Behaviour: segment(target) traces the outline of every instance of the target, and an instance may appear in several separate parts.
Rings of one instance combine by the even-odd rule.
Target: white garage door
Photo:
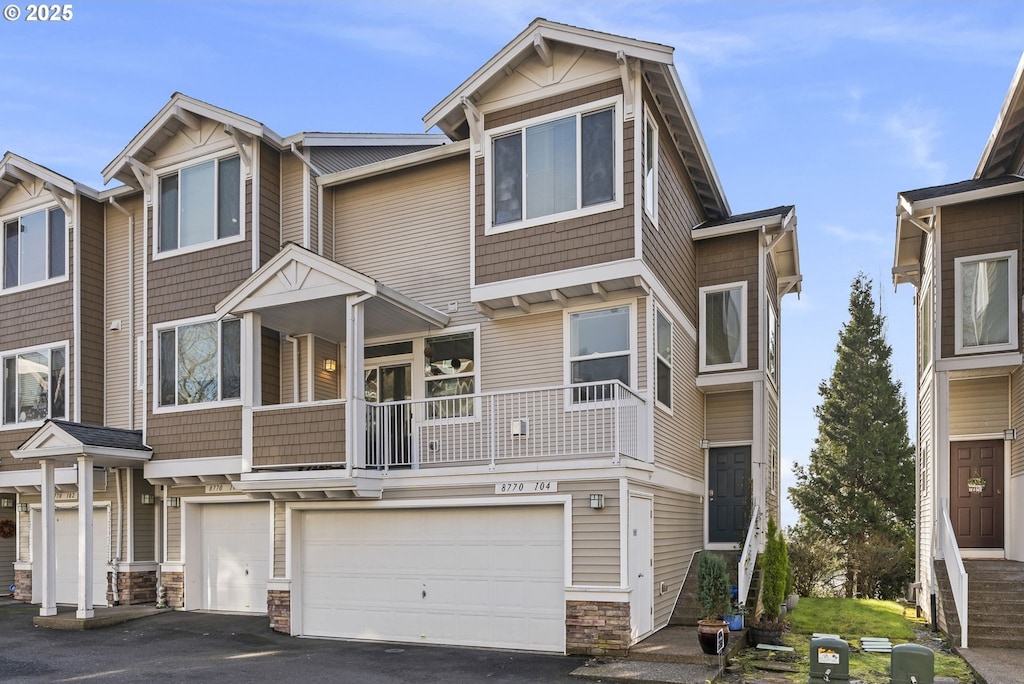
[[[221,611],[267,613],[267,582],[269,577],[270,521],[267,504],[229,503],[203,505],[201,513],[201,553],[202,609]]]
[[[555,506],[506,507],[306,512],[302,519],[302,632],[307,635],[391,641],[492,647],[563,652],[565,641],[563,552],[563,508]]]
[[[78,604],[78,510],[58,508],[55,513],[56,604]],[[109,537],[108,532],[108,517],[106,508],[95,508],[93,514],[93,606],[106,606]],[[34,543],[34,562],[38,579],[42,561],[40,512],[34,511],[33,519]],[[33,581],[33,603],[41,602],[41,585]]]

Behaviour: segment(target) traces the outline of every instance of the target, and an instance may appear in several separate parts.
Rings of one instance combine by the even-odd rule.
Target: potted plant
[[[730,609],[730,595],[728,574],[724,559],[713,553],[705,551],[699,554],[697,572],[697,590],[694,598],[699,608],[701,618],[698,622],[698,639],[704,653],[714,655],[718,654],[718,631],[724,631],[725,643],[728,644],[729,626],[722,618]]]
[[[765,548],[761,563],[762,573],[761,577],[762,589],[761,599],[763,608],[760,618],[750,626],[749,634],[752,644],[781,645],[781,634],[785,631],[786,623],[779,618],[785,595],[788,566],[788,557],[784,540],[773,519],[769,519]]]

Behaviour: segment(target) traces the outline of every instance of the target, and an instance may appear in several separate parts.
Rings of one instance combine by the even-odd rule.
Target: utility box
[[[934,654],[931,649],[917,644],[900,644],[893,647],[891,653],[891,675],[890,684],[934,684]]]
[[[846,641],[829,637],[813,638],[810,644],[810,667],[809,684],[817,684],[827,682],[849,682],[849,646]]]

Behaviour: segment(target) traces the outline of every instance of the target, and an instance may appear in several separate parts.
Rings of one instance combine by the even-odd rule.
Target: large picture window
[[[2,357],[4,398],[3,424],[8,425],[39,422],[48,419],[66,417],[66,346],[60,345],[13,353]]]
[[[1012,350],[1017,348],[1016,278],[1016,252],[1001,253],[958,258],[954,260],[955,280],[955,340],[957,353]]]
[[[700,342],[700,370],[722,370],[742,368],[746,367],[746,282],[700,288],[700,317],[701,321]]]
[[[489,161],[491,178],[489,219],[491,226],[513,228],[568,216],[619,200],[618,143],[616,108],[606,104],[594,110],[577,111],[567,116],[539,121],[519,128],[499,130],[491,140]]]
[[[4,222],[3,253],[4,270],[2,286],[6,289],[41,282],[64,276],[66,272],[66,251],[67,233],[65,212],[58,207],[29,214]]]
[[[568,358],[570,383],[577,384],[617,380],[627,386],[631,385],[632,346],[631,341],[631,310],[629,306],[610,308],[569,314],[569,341]],[[613,398],[614,388],[610,385],[594,385],[574,390],[573,401],[593,401]]]
[[[158,334],[158,403],[160,407],[202,404],[240,398],[240,343],[241,325],[239,319],[228,319],[223,321],[209,321],[160,330]]]
[[[474,415],[474,400],[472,396],[476,391],[477,373],[475,336],[472,331],[425,339],[424,345],[426,398],[438,400],[428,403],[429,419],[468,417]]]
[[[241,232],[241,170],[239,156],[235,156],[186,167],[159,179],[159,252],[166,252],[239,236]]]

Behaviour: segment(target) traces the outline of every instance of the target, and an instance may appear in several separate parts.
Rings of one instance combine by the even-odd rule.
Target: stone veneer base
[[[290,634],[290,614],[291,610],[290,597],[290,591],[284,590],[268,590],[267,598],[268,614],[270,618],[270,626],[273,631]]]
[[[630,615],[629,603],[593,601],[566,601],[566,652],[571,655],[608,655],[623,656],[628,653],[631,638]]]

